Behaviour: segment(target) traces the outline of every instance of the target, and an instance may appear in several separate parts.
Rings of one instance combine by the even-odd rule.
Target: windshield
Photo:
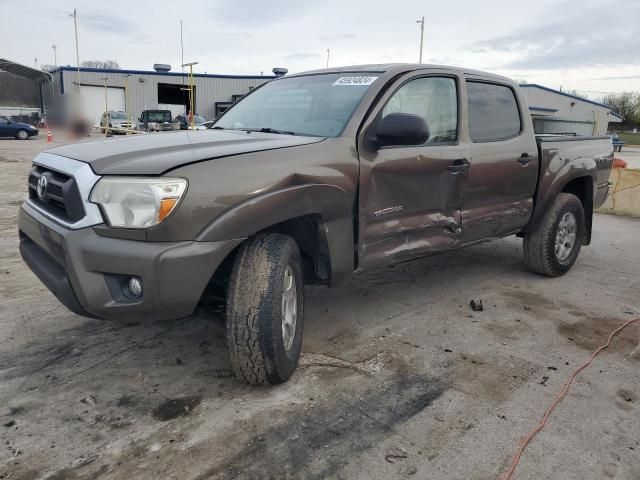
[[[148,121],[153,122],[171,122],[171,112],[169,111],[157,111],[155,112],[148,112]]]
[[[261,130],[314,136],[335,137],[341,133],[364,94],[379,75],[375,73],[334,73],[330,74],[312,75],[286,78],[270,82],[244,98],[231,108],[214,124],[214,128],[249,130]]]
[[[125,113],[121,112],[112,112],[109,116],[113,119],[123,120],[127,118]]]

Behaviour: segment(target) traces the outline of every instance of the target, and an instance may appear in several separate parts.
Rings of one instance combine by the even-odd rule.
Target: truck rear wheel
[[[575,262],[579,254],[585,233],[584,209],[579,198],[572,194],[566,193],[560,193],[553,204],[547,212],[541,224],[533,231],[524,235],[524,260],[529,269],[548,276],[559,276],[567,272]]]
[[[296,242],[290,237],[279,234],[266,234],[250,239],[242,246],[235,259],[229,282],[226,316],[227,341],[232,367],[237,377],[252,385],[270,385],[282,383],[288,380],[297,367],[302,346],[304,285],[300,254]]]

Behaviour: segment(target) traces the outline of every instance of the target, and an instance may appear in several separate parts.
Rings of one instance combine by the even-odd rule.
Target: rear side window
[[[467,81],[469,130],[472,141],[477,142],[498,141],[511,138],[519,134],[521,130],[521,122],[516,99],[511,88],[506,86],[472,81]]]

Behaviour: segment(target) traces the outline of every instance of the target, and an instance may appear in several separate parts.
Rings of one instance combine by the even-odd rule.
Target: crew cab
[[[561,276],[573,266],[582,247],[590,243],[594,209],[605,201],[610,187],[608,180],[614,155],[608,137],[535,137],[529,111],[516,83],[507,78],[469,69],[393,63],[328,69],[282,77],[257,88],[228,110],[209,130],[86,142],[58,147],[36,156],[28,182],[29,197],[19,212],[20,250],[26,263],[63,304],[78,315],[118,321],[171,319],[190,315],[199,303],[210,298],[223,298],[230,358],[236,376],[252,384],[276,384],[286,381],[296,369],[301,351],[304,319],[304,285],[314,283],[336,287],[351,279],[355,272],[512,235],[523,237],[524,262],[532,271],[549,276]]]

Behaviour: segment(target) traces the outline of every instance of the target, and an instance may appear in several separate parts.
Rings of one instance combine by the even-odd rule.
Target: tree
[[[600,99],[601,102],[611,107],[614,112],[624,117],[624,121],[621,123],[628,125],[635,125],[640,123],[640,93],[634,92],[625,92],[618,94],[609,94]]]
[[[97,60],[85,60],[80,63],[81,67],[101,69],[120,69],[120,66],[116,60],[103,60],[105,61]]]

